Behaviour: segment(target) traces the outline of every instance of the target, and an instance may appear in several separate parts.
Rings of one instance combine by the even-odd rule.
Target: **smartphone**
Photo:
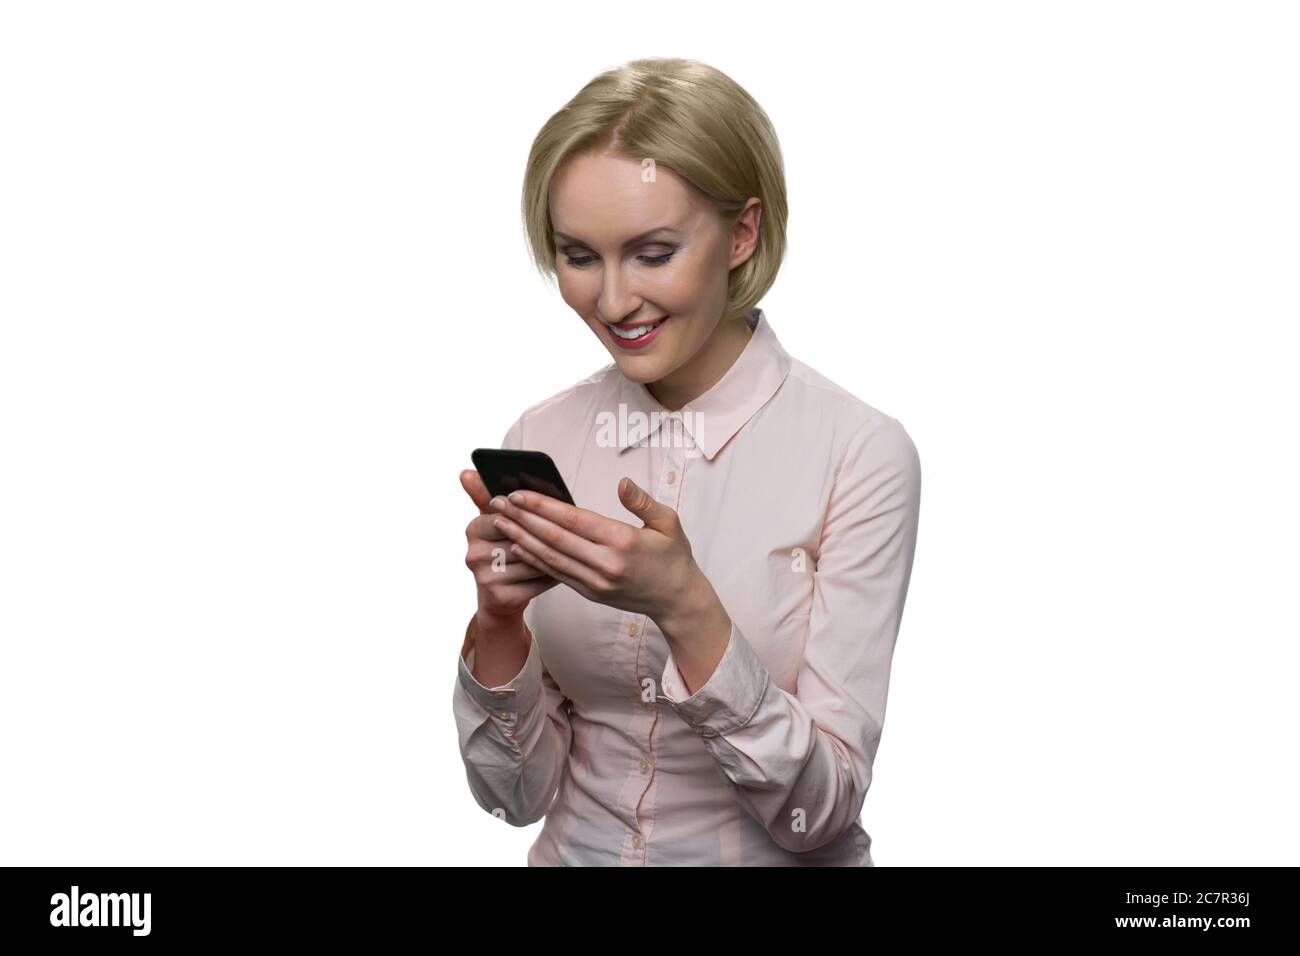
[[[471,453],[471,458],[491,497],[506,496],[517,490],[534,491],[557,499],[571,505],[575,503],[552,459],[543,451],[478,448]]]

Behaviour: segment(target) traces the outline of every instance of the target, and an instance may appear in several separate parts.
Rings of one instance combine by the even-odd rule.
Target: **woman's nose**
[[[621,321],[633,312],[638,304],[620,268],[605,268],[602,278],[602,287],[598,307],[599,312],[607,322],[614,323]]]

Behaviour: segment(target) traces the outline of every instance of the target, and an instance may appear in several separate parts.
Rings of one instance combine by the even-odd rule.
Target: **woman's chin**
[[[643,384],[647,384],[657,381],[663,377],[660,367],[661,363],[649,357],[630,356],[618,354],[612,356],[620,370],[629,380]]]

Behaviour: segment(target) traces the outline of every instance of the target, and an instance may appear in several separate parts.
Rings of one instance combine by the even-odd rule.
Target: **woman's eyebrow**
[[[623,244],[623,248],[627,248],[649,239],[659,233],[667,233],[675,237],[679,236],[678,230],[668,226],[661,226],[649,230],[627,240]],[[581,239],[556,231],[553,236],[557,242],[572,242],[590,247],[591,244]]]

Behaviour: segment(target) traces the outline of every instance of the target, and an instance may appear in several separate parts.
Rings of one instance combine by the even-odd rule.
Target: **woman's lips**
[[[606,326],[607,334],[617,345],[626,350],[635,350],[645,348],[655,340],[671,317],[665,317],[652,331],[632,340],[624,339],[618,336],[610,326]]]

